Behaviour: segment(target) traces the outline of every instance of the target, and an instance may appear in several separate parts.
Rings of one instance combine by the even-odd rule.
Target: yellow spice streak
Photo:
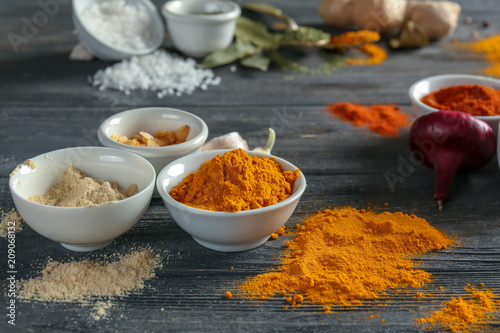
[[[242,297],[267,298],[283,290],[288,294],[302,294],[307,301],[320,303],[325,305],[336,304],[351,305],[367,298],[377,298],[380,293],[391,288],[420,287],[429,280],[430,274],[420,269],[414,268],[415,264],[409,257],[430,251],[444,249],[452,244],[452,240],[431,226],[423,219],[401,213],[378,213],[346,207],[341,209],[327,209],[306,220],[294,240],[287,245],[292,251],[281,260],[281,266],[275,271],[262,274],[243,281],[240,286]]]
[[[442,309],[435,311],[427,317],[416,319],[416,322],[421,325],[425,325],[432,328],[438,325],[451,331],[456,332],[468,332],[473,329],[477,329],[480,325],[485,323],[493,317],[491,313],[499,308],[499,302],[494,300],[494,294],[488,290],[477,290],[474,288],[468,288],[469,294],[469,298],[465,299],[461,297],[454,298],[447,302]]]
[[[374,65],[382,63],[387,57],[387,51],[379,46],[378,45],[370,43],[358,48],[359,51],[367,57],[362,58],[358,57],[351,57],[346,59],[346,64],[351,65]]]
[[[495,35],[470,44],[465,44],[465,46],[471,46],[475,52],[485,54],[486,58],[491,62],[491,66],[485,69],[484,72],[491,75],[500,76],[500,35]]]
[[[367,43],[372,43],[376,42],[380,39],[380,35],[377,31],[363,30],[357,31],[349,31],[345,33],[332,37],[329,44],[344,46],[361,45]]]

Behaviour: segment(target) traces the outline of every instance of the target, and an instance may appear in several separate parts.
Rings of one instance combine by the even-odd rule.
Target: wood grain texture
[[[7,182],[10,172],[26,159],[56,149],[75,146],[99,145],[95,131],[102,120],[117,112],[131,108],[151,106],[166,106],[184,109],[203,118],[209,126],[210,138],[238,130],[252,147],[264,145],[269,127],[276,129],[278,140],[273,153],[293,162],[306,176],[308,187],[288,225],[290,231],[312,213],[325,208],[342,206],[414,213],[460,239],[462,246],[419,257],[422,267],[433,275],[432,281],[423,288],[389,292],[352,309],[334,305],[331,313],[323,313],[321,304],[287,308],[281,296],[258,302],[223,297],[225,290],[234,290],[240,280],[278,266],[277,258],[285,252],[284,242],[292,238],[290,234],[250,251],[238,253],[220,253],[203,248],[175,224],[160,199],[154,199],[139,223],[103,250],[87,254],[69,252],[59,245],[40,236],[27,226],[17,237],[18,279],[34,277],[49,260],[98,259],[107,254],[130,251],[140,246],[150,246],[162,255],[164,266],[144,289],[123,297],[110,299],[114,305],[105,319],[96,322],[92,317],[97,298],[85,303],[18,302],[17,332],[175,332],[208,331],[235,332],[248,331],[341,332],[420,332],[413,319],[424,316],[452,297],[463,294],[465,285],[483,283],[490,288],[500,290],[500,228],[498,187],[500,176],[496,159],[475,173],[456,175],[450,200],[440,213],[433,200],[434,173],[424,166],[404,171],[401,162],[409,157],[408,130],[403,130],[399,138],[380,137],[363,128],[356,128],[330,115],[325,109],[326,104],[343,101],[363,104],[382,103],[396,104],[413,117],[407,90],[412,83],[425,76],[449,73],[477,73],[487,65],[484,59],[451,46],[450,39],[472,40],[471,33],[477,30],[483,35],[498,33],[500,9],[497,0],[459,0],[463,11],[455,34],[419,50],[393,51],[382,65],[345,67],[329,75],[318,75],[283,72],[275,66],[265,73],[240,67],[233,73],[227,65],[214,71],[222,80],[221,85],[189,95],[159,99],[152,92],[134,92],[130,97],[115,91],[100,92],[88,83],[88,76],[110,64],[99,61],[84,63],[68,61],[68,54],[78,40],[73,33],[70,4],[61,5],[58,12],[18,53],[14,52],[6,36],[10,32],[20,33],[24,17],[31,18],[40,8],[36,2],[13,1],[0,8],[0,205],[4,211],[14,207]],[[275,0],[269,2],[283,9],[301,24],[315,26],[337,34],[344,30],[323,25],[317,13],[318,1]],[[327,55],[323,52],[288,50],[285,55],[311,68],[317,68]],[[387,172],[400,173],[405,172],[404,180],[391,187],[386,178]],[[500,331],[500,313],[495,313],[486,329]],[[0,287],[5,290],[6,258],[0,261]],[[1,311],[0,332],[11,331]],[[0,238],[0,253],[6,253],[7,242]],[[466,16],[474,18],[472,25],[463,24]],[[8,300],[2,291],[2,310]],[[482,21],[490,21],[489,28],[481,28]],[[417,292],[424,292],[428,297],[416,298]],[[172,49],[168,38],[164,47]]]

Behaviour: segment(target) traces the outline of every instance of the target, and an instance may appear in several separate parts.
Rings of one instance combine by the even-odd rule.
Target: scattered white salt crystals
[[[86,28],[95,36],[99,39],[116,47],[137,50],[143,50],[152,47],[155,41],[155,36],[154,25],[150,15],[145,7],[141,5],[135,5],[123,0],[114,0],[108,1],[96,2],[81,11],[80,17]]]
[[[112,89],[123,91],[126,95],[130,95],[131,91],[140,89],[158,92],[156,97],[161,98],[168,95],[172,95],[179,96],[183,94],[192,94],[197,87],[206,90],[210,86],[215,86],[219,85],[221,81],[221,77],[215,77],[213,71],[209,69],[196,69],[196,60],[189,58],[185,59],[178,57],[172,55],[163,50],[158,50],[153,53],[141,56],[136,56],[122,61],[97,72],[94,75],[90,80],[93,86],[98,87],[99,90]]]

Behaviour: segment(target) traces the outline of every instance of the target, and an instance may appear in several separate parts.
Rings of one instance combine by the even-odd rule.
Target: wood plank
[[[254,250],[238,253],[219,253],[200,246],[174,222],[160,199],[154,199],[139,223],[105,249],[91,253],[74,253],[37,234],[28,226],[16,237],[19,279],[34,277],[50,259],[63,261],[89,259],[98,260],[109,254],[128,252],[142,246],[149,246],[162,255],[164,267],[156,271],[157,277],[146,282],[146,288],[123,297],[106,299],[113,303],[105,319],[94,321],[96,297],[85,303],[18,302],[17,331],[36,332],[117,332],[209,331],[232,332],[246,331],[349,332],[420,332],[413,319],[427,315],[452,297],[462,296],[466,285],[484,283],[488,288],[500,290],[500,231],[497,188],[500,177],[496,158],[477,172],[456,175],[450,198],[443,211],[438,211],[434,199],[434,172],[423,166],[409,167],[408,128],[398,138],[387,138],[353,126],[329,114],[325,109],[327,104],[343,101],[363,104],[384,103],[398,104],[406,114],[414,116],[406,90],[412,83],[425,76],[448,73],[477,73],[488,64],[483,58],[452,46],[452,38],[471,42],[473,30],[485,36],[499,32],[497,0],[459,0],[463,11],[455,34],[421,49],[390,52],[388,60],[377,66],[349,66],[327,75],[287,73],[274,66],[266,73],[239,67],[233,73],[228,65],[214,70],[222,79],[221,85],[186,96],[158,98],[151,92],[136,92],[128,97],[117,91],[99,91],[88,83],[88,76],[111,64],[98,61],[84,63],[68,61],[69,52],[76,42],[71,17],[71,5],[61,5],[58,14],[15,54],[7,38],[8,32],[21,33],[24,17],[30,19],[40,8],[37,2],[12,2],[0,8],[0,143],[0,208],[7,210],[13,207],[8,182],[10,172],[26,159],[50,151],[72,146],[99,145],[95,130],[104,119],[117,112],[136,107],[165,106],[183,109],[201,116],[209,125],[210,138],[237,130],[253,147],[265,144],[268,127],[275,128],[278,138],[273,153],[292,162],[304,172],[308,186],[294,214],[286,224],[289,233]],[[433,278],[425,287],[400,291],[391,290],[374,300],[367,300],[357,307],[332,306],[333,313],[324,313],[321,304],[307,304],[294,308],[287,307],[281,295],[257,302],[223,296],[226,290],[235,291],[241,280],[277,267],[286,241],[292,239],[294,227],[316,211],[345,205],[382,211],[414,213],[459,239],[462,246],[417,257],[421,268],[431,273]],[[268,2],[283,9],[301,24],[314,26],[336,34],[346,30],[324,26],[316,11],[319,1],[273,0]],[[284,55],[311,68],[317,68],[329,53],[310,50],[286,49]],[[0,260],[0,288],[6,291],[7,260]],[[492,331],[500,331],[500,318],[497,311],[486,327]],[[402,176],[403,180],[390,185],[388,173]],[[0,253],[4,253],[6,241],[0,238]],[[11,329],[2,320],[0,331]],[[472,24],[463,24],[468,15],[474,20]],[[490,21],[489,28],[481,28],[482,21]],[[167,39],[164,46],[172,51],[172,43]],[[9,298],[2,294],[1,303],[5,305]],[[419,291],[427,297],[416,297]],[[163,1],[154,0],[158,7]]]

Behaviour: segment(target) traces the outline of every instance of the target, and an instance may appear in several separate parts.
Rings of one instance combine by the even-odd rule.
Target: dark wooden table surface
[[[328,75],[288,73],[273,65],[267,73],[239,67],[233,73],[228,66],[214,70],[222,79],[221,85],[189,95],[157,99],[154,93],[135,93],[128,97],[117,91],[99,91],[88,84],[88,76],[110,64],[100,61],[74,62],[67,59],[77,41],[71,18],[71,3],[61,0],[58,9],[46,24],[28,37],[15,53],[7,37],[9,33],[22,34],[23,25],[42,9],[36,1],[4,1],[0,10],[0,207],[5,211],[13,208],[8,182],[10,172],[27,158],[65,147],[98,145],[96,130],[102,120],[117,112],[135,107],[165,106],[183,109],[201,116],[209,126],[209,139],[236,130],[254,147],[264,144],[269,126],[276,130],[278,139],[273,153],[292,162],[302,170],[309,185],[288,225],[300,224],[306,215],[321,209],[348,205],[358,208],[372,207],[393,212],[415,213],[436,227],[459,236],[463,245],[425,258],[422,266],[434,276],[432,282],[420,290],[435,297],[422,303],[400,293],[390,292],[378,302],[355,308],[333,307],[333,313],[323,313],[320,305],[306,305],[286,310],[282,298],[278,297],[257,303],[235,298],[228,300],[222,295],[238,281],[274,267],[289,235],[250,251],[238,253],[221,253],[203,248],[174,223],[161,200],[155,198],[139,223],[105,249],[91,253],[73,253],[37,234],[27,226],[16,238],[17,279],[34,277],[49,260],[98,259],[105,254],[128,251],[134,247],[148,245],[164,255],[164,268],[157,270],[157,278],[147,281],[146,288],[114,300],[107,319],[96,321],[92,317],[92,304],[17,302],[16,329],[23,332],[116,331],[148,332],[175,331],[260,331],[419,332],[413,319],[424,316],[453,296],[462,295],[465,284],[481,284],[500,292],[500,175],[496,158],[479,171],[455,177],[451,199],[441,212],[433,201],[434,172],[426,167],[417,167],[391,190],[385,177],[386,172],[398,172],[401,158],[409,157],[408,130],[403,130],[399,138],[385,138],[332,117],[323,109],[330,103],[345,101],[362,104],[384,103],[401,105],[403,112],[412,113],[407,91],[412,82],[429,75],[455,73],[475,74],[488,64],[483,59],[451,47],[451,39],[472,40],[473,30],[484,36],[500,32],[500,9],[498,0],[461,0],[462,12],[455,34],[421,49],[392,52],[382,65],[346,67]],[[324,26],[316,11],[319,1],[275,0],[269,2],[281,8],[303,25],[311,25],[336,33],[344,31]],[[1,332],[14,329],[7,323],[6,305],[7,240],[0,239]],[[311,68],[320,66],[325,55],[316,51],[289,52],[288,56]],[[500,313],[496,313],[487,329],[500,331]],[[473,18],[472,24],[464,24],[465,17]],[[490,21],[489,28],[481,27],[482,21]],[[439,291],[438,286],[446,286],[447,292]]]

